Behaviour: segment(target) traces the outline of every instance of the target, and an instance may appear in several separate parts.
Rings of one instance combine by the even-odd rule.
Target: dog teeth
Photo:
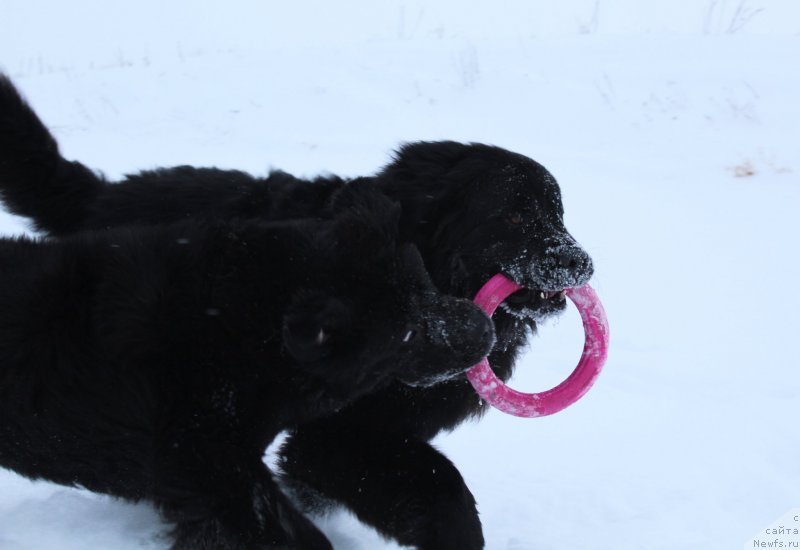
[[[563,291],[540,291],[539,297],[543,300],[548,300],[553,298],[557,296],[560,298],[564,298],[566,296],[566,292],[562,290]]]

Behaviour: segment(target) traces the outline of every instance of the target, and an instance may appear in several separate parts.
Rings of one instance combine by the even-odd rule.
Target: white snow
[[[114,177],[140,169],[182,163],[237,168],[263,175],[272,166],[303,176],[329,171],[346,175],[370,174],[389,160],[391,150],[404,140],[449,139],[492,143],[531,156],[554,173],[562,187],[568,229],[592,255],[597,272],[592,282],[607,310],[612,333],[609,360],[595,387],[576,405],[550,418],[519,419],[492,412],[481,423],[467,424],[434,442],[459,466],[478,501],[489,550],[735,549],[800,503],[800,363],[797,358],[800,209],[800,3],[793,0],[656,0],[566,0],[559,3],[521,0],[481,5],[450,0],[367,2],[300,1],[273,7],[261,2],[138,2],[121,4],[84,0],[48,4],[3,0],[0,61],[58,137],[64,153]],[[152,509],[45,483],[34,483],[0,470],[0,549],[164,549],[164,526]],[[556,322],[543,327],[511,384],[531,392],[553,386],[572,369],[583,347],[579,316],[573,307]],[[317,520],[339,550],[395,548],[345,512]],[[23,232],[25,222],[5,215],[0,222],[4,234]]]

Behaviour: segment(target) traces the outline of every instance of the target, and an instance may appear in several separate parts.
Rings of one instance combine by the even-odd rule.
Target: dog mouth
[[[523,288],[507,298],[506,302],[510,305],[525,305],[533,303],[534,301],[547,302],[547,301],[562,302],[566,299],[566,290],[554,291],[549,291],[527,288]]]
[[[580,284],[583,277],[570,273],[565,273],[560,270],[550,277],[540,273],[530,273],[530,269],[521,268],[513,264],[487,266],[473,263],[474,258],[460,254],[453,263],[453,275],[451,288],[468,287],[464,295],[474,296],[476,290],[491,277],[499,272],[523,287],[511,295],[499,305],[499,309],[523,321],[539,321],[560,313],[566,309],[566,289]],[[469,273],[477,273],[483,274],[476,278]]]
[[[566,290],[547,290],[525,287],[510,295],[500,306],[502,310],[518,318],[539,321],[559,313],[566,308]]]

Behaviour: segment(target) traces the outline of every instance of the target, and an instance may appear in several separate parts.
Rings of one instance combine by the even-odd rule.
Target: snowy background
[[[434,442],[459,466],[478,501],[489,550],[736,549],[790,509],[800,507],[800,362],[797,358],[800,258],[800,3],[796,0],[521,0],[486,3],[401,1],[185,2],[74,0],[58,3],[0,0],[0,69],[10,73],[60,141],[64,153],[114,177],[140,169],[184,163],[244,169],[261,175],[274,166],[302,176],[328,171],[346,175],[370,174],[387,162],[391,151],[404,140],[441,139],[488,142],[528,155],[548,166],[562,184],[568,227],[595,258],[597,289],[611,321],[612,346],[604,374],[586,398],[557,416],[523,421],[493,412],[480,423],[467,424]],[[164,526],[150,506],[129,504],[0,472],[0,550],[165,549]],[[527,391],[549,388],[568,374],[580,354],[582,336],[578,315],[574,309],[542,329],[512,382]],[[339,550],[398,549],[344,512],[316,520]],[[5,215],[0,221],[4,235],[26,231],[25,222]]]

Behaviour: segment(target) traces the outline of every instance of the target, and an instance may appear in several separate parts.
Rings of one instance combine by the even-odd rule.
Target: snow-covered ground
[[[370,174],[387,161],[391,150],[405,140],[444,139],[489,142],[529,155],[551,169],[562,185],[569,229],[595,258],[594,285],[606,306],[613,333],[609,361],[595,388],[575,406],[553,417],[525,421],[494,413],[435,442],[459,466],[478,500],[489,550],[734,549],[800,503],[800,364],[797,358],[800,264],[800,5],[795,0],[707,1],[567,0],[559,3],[521,0],[469,6],[462,1],[296,2],[276,9],[258,1],[166,3],[144,0],[122,6],[98,0],[74,0],[49,7],[21,0],[3,0],[0,67],[11,74],[61,141],[63,153],[114,176],[144,168],[183,163],[239,168],[260,174],[275,166],[303,176],[326,170],[347,175]],[[164,549],[164,526],[152,509],[44,483],[34,483],[0,470],[0,550]],[[521,390],[544,389],[565,376],[580,355],[582,337],[578,315],[571,309],[556,323],[543,327],[512,381]],[[317,520],[339,550],[397,549],[343,511]],[[4,235],[24,231],[24,222],[5,215],[0,221]]]

